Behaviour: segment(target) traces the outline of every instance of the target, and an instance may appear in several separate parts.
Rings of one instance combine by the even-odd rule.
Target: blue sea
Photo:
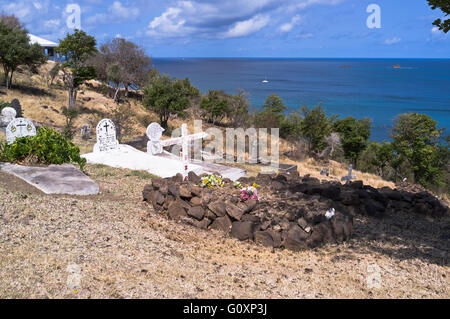
[[[291,59],[231,58],[153,58],[153,64],[160,72],[175,77],[187,78],[204,93],[211,89],[222,89],[229,93],[235,93],[240,87],[250,94],[251,107],[258,110],[269,95],[275,93],[280,96],[291,111],[298,111],[300,106],[313,107],[321,103],[329,115],[335,114],[342,118],[349,116],[359,118],[370,117],[373,121],[374,126],[371,139],[377,141],[390,140],[389,132],[395,119],[398,114],[410,112],[425,113],[437,121],[440,127],[447,127],[450,131],[450,59]],[[400,69],[392,68],[396,64],[400,65]],[[266,78],[269,82],[263,83]]]

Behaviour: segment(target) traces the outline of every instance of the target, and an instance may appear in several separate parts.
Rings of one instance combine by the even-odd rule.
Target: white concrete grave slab
[[[182,137],[168,140],[161,140],[163,129],[156,123],[152,123],[147,129],[147,135],[149,139],[147,152],[140,151],[129,145],[118,144],[116,148],[108,148],[102,152],[98,147],[94,147],[94,152],[82,155],[86,159],[88,164],[101,164],[117,168],[147,171],[152,174],[163,178],[172,177],[180,173],[185,176],[192,171],[199,175],[206,173],[213,173],[217,171],[225,177],[235,180],[245,175],[245,171],[222,165],[214,164],[198,161],[189,161],[189,143],[194,140],[205,137],[207,133],[202,133],[189,135],[187,131],[187,125],[182,127]],[[184,150],[184,156],[181,158],[165,151],[163,147],[181,144]],[[102,125],[109,124],[108,130],[112,127],[111,123],[103,121]]]
[[[40,190],[46,194],[60,194],[84,196],[95,195],[99,193],[99,186],[92,180],[71,164],[57,165],[51,165],[48,167],[31,167],[8,163],[0,163],[0,170],[13,175],[21,179]]]
[[[35,136],[36,134],[36,129],[32,121],[28,119],[24,118],[16,118],[11,121],[8,125],[6,129],[6,139],[8,144],[12,144],[17,138],[29,136]]]

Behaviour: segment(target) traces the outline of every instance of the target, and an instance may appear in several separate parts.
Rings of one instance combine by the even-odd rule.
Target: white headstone
[[[29,136],[35,136],[36,134],[36,129],[33,123],[33,122],[28,119],[24,118],[16,118],[11,121],[8,125],[6,129],[6,135],[7,143],[10,144],[14,143],[14,142],[17,138]]]
[[[116,131],[114,123],[108,119],[102,119],[98,124],[96,130],[97,138],[97,142],[94,146],[94,152],[104,152],[110,150],[116,149],[119,147],[119,143],[116,137]]]
[[[163,146],[161,142],[162,133],[165,131],[158,123],[152,123],[148,126],[147,131],[147,137],[149,138],[149,142],[147,144],[147,152],[153,155],[161,154],[163,151]]]
[[[17,113],[15,109],[11,107],[6,107],[2,109],[1,114],[0,122],[0,126],[7,126],[10,122],[16,118]]]

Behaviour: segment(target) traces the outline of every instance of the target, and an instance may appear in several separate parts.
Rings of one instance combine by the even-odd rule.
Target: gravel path
[[[323,298],[450,298],[450,274],[449,267],[450,219],[433,220],[414,215],[391,216],[382,221],[357,217],[355,221],[355,238],[341,247],[332,245],[319,249],[295,253],[290,251],[274,250],[235,240],[213,231],[204,231],[170,221],[159,216],[141,200],[141,192],[149,177],[142,173],[134,173],[129,171],[89,165],[86,172],[101,186],[101,195],[89,197],[47,196],[4,174],[0,173],[0,298]],[[67,287],[67,267],[74,264],[81,268],[81,287],[75,291]],[[368,287],[367,280],[374,276],[373,270],[381,275],[380,287]]]

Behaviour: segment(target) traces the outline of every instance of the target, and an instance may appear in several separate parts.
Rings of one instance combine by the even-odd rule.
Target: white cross
[[[184,179],[186,179],[188,174],[189,156],[189,146],[192,141],[205,138],[208,134],[204,132],[199,133],[195,134],[189,135],[188,131],[187,124],[182,124],[182,136],[178,138],[175,138],[167,140],[162,140],[160,144],[164,147],[175,145],[182,145],[182,157],[184,168]]]
[[[350,180],[355,179],[357,178],[355,174],[354,176],[352,173],[352,164],[350,164],[349,169],[349,171],[348,176],[345,176],[341,178],[341,181],[352,181]]]

